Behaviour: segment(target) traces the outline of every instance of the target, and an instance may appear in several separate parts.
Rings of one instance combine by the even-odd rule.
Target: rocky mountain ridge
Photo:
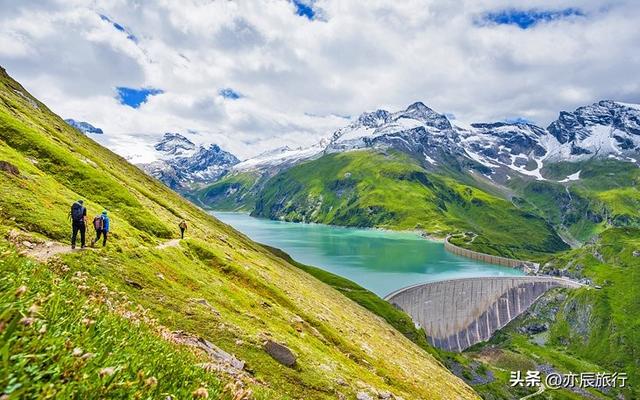
[[[588,106],[581,107],[572,112],[561,111],[558,119],[545,128],[526,122],[509,122],[475,123],[466,128],[453,125],[446,115],[437,112],[420,102],[413,103],[404,110],[392,113],[384,110],[363,113],[352,123],[336,131],[328,138],[308,148],[293,149],[285,148],[275,152],[267,152],[255,158],[244,161],[232,169],[239,171],[269,169],[282,169],[301,161],[317,158],[324,154],[369,148],[393,148],[409,154],[420,160],[428,167],[455,162],[458,166],[479,172],[488,178],[502,183],[516,175],[522,175],[543,181],[542,169],[546,163],[565,161],[574,162],[594,158],[610,158],[637,163],[640,150],[640,105],[604,100]]]
[[[218,145],[212,144],[207,147],[202,145],[198,146],[184,136],[178,133],[165,133],[162,139],[154,147],[159,154],[159,160],[141,166],[144,171],[158,179],[173,189],[181,190],[187,188],[190,184],[212,182],[224,175],[231,167],[240,161],[232,154],[222,149]]]

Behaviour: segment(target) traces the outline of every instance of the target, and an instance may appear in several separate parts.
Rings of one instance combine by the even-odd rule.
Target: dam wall
[[[405,288],[390,294],[385,299],[411,316],[414,322],[425,330],[430,344],[444,350],[459,352],[479,342],[488,340],[495,332],[524,312],[541,296],[547,291],[556,287],[578,288],[584,285],[567,279],[541,276],[525,276],[521,277],[493,277],[457,279],[417,285]]]
[[[446,236],[444,243],[444,248],[451,253],[471,259],[493,264],[505,266],[513,268],[525,265],[537,265],[537,264],[527,261],[491,255],[470,250],[454,245],[449,242],[449,236]]]

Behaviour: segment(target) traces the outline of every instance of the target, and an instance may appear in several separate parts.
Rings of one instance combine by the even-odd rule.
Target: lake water
[[[505,267],[479,262],[445,252],[443,243],[427,240],[414,233],[394,232],[369,229],[346,228],[317,224],[304,224],[258,219],[242,213],[224,212],[212,212],[217,218],[250,237],[254,241],[282,249],[301,263],[318,267],[349,279],[374,292],[382,297],[405,286],[421,283],[457,278],[495,276],[518,276],[523,275],[520,271]]]

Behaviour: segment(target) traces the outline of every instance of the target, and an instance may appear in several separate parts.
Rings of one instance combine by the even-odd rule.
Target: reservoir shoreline
[[[350,280],[382,297],[391,292],[410,285],[460,278],[503,276],[523,276],[523,271],[473,260],[450,253],[444,249],[444,241],[437,241],[422,237],[421,231],[402,231],[374,228],[339,227],[314,223],[295,223],[255,218],[245,213],[213,211],[214,216],[258,242],[281,249],[298,262],[308,265],[312,265]]]

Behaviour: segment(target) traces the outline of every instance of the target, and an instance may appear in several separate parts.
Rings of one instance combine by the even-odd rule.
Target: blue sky
[[[296,9],[296,14],[300,16],[304,16],[310,20],[313,20],[315,16],[315,12],[313,8],[313,4],[310,0],[306,2],[301,0],[291,0],[294,5]]]
[[[540,23],[544,23],[556,20],[579,17],[585,17],[585,13],[579,9],[575,8],[566,8],[557,10],[521,9],[506,9],[495,11],[485,13],[482,17],[480,22],[488,22],[497,24],[512,25],[518,26],[522,29],[527,29]]]
[[[130,32],[123,26],[107,17],[106,15],[100,14],[99,13],[100,18],[104,21],[112,25],[116,30],[125,34],[128,39],[133,41],[137,43],[138,40],[137,37]]]
[[[223,97],[227,99],[234,100],[240,99],[242,96],[241,94],[237,92],[230,88],[226,88],[219,90],[219,94]]]
[[[146,102],[149,96],[153,96],[155,95],[162,94],[164,90],[153,88],[141,88],[139,89],[123,87],[116,87],[117,97],[121,104],[134,108],[138,108],[141,104]]]
[[[507,116],[546,126],[563,110],[568,110],[606,98],[640,104],[640,56],[640,2],[633,0],[432,0],[410,1],[378,0],[364,3],[357,0],[273,0],[217,1],[145,2],[143,8],[138,0],[0,1],[0,65],[62,117],[85,121],[103,129],[116,151],[142,157],[146,146],[167,131],[184,133],[195,141],[215,143],[243,158],[283,145],[293,147],[311,145],[348,123],[342,116],[358,117],[362,112],[378,109],[399,110],[418,100],[439,112],[455,115],[455,124],[500,121]]]

